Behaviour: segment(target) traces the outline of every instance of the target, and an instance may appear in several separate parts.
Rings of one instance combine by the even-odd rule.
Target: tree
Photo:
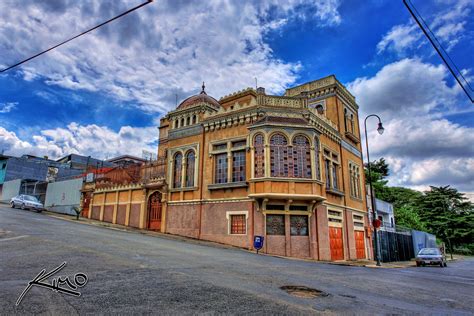
[[[396,224],[402,226],[413,229],[423,231],[427,231],[426,226],[424,222],[420,218],[420,217],[414,207],[408,206],[402,206],[394,209],[394,213],[396,220]]]
[[[443,187],[437,187],[431,186],[429,191],[425,191],[425,194],[420,197],[417,202],[418,210],[421,220],[426,223],[428,230],[447,243],[448,247],[452,253],[454,246],[466,245],[471,243],[474,239],[474,206],[464,195],[448,185]]]
[[[365,174],[366,184],[369,184],[370,179],[375,192],[375,196],[378,197],[377,193],[385,187],[388,181],[384,179],[389,176],[389,167],[384,158],[381,158],[377,161],[371,162],[368,164],[364,164],[364,168]],[[370,171],[371,175],[369,177],[368,166],[370,163]]]

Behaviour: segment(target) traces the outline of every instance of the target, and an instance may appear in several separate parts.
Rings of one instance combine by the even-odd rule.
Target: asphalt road
[[[382,269],[333,265],[324,263],[293,260],[253,254],[246,251],[146,235],[71,222],[36,213],[0,206],[0,314],[90,314],[99,312],[105,314],[278,314],[313,314],[317,313],[340,314],[474,314],[474,259],[450,263],[447,268],[431,267],[422,268]],[[51,283],[54,276],[69,276],[73,280],[75,274],[81,272],[87,275],[88,283],[78,290],[83,294],[79,297],[59,293],[34,285],[17,307],[15,303],[25,287],[43,268],[48,272],[66,261],[67,265],[59,273],[42,282]],[[317,289],[329,295],[312,298],[304,298],[291,295],[279,288],[287,285],[301,285]]]

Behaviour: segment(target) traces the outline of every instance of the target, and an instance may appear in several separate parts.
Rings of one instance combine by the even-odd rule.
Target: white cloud
[[[368,134],[372,160],[384,156],[392,169],[388,184],[399,186],[407,186],[417,189],[426,188],[430,185],[452,185],[463,191],[474,192],[474,132],[474,128],[453,123],[441,115],[447,109],[455,113],[464,111],[464,107],[470,106],[457,86],[451,86],[445,81],[449,74],[443,66],[437,66],[414,59],[404,59],[387,65],[372,77],[358,78],[347,85],[354,94],[360,107],[361,124],[363,129],[363,120],[367,114],[380,114],[386,131],[380,136],[376,131],[376,119],[368,121]]]
[[[140,156],[143,149],[154,152],[158,151],[155,144],[158,138],[158,131],[156,127],[145,127],[141,128],[137,127],[124,126],[117,132],[105,127],[93,124],[89,125],[82,125],[72,122],[65,128],[59,128],[44,130],[36,135],[32,135],[30,142],[22,140],[14,133],[0,126],[0,148],[5,150],[5,154],[13,155],[17,156],[25,154],[31,154],[41,156],[46,155],[52,158],[58,158],[73,153],[85,155],[90,155],[97,158],[103,158],[116,156],[124,154],[128,154]]]
[[[446,50],[450,51],[458,43],[463,39],[472,40],[472,34],[465,29],[468,20],[471,16],[471,12],[474,6],[473,2],[469,0],[449,0],[447,1],[439,1],[442,8],[436,13],[427,14],[427,12],[422,11],[425,20],[438,39],[443,45]],[[378,54],[387,51],[393,51],[400,56],[405,56],[407,52],[413,49],[417,49],[421,46],[428,43],[428,41],[423,34],[421,29],[411,19],[408,23],[393,26],[382,38],[377,45],[377,50]],[[432,51],[430,46],[430,54]]]
[[[49,84],[71,89],[81,89],[108,94],[120,100],[134,102],[142,109],[164,113],[174,107],[175,92],[181,100],[198,90],[202,81],[206,81],[208,93],[218,97],[243,87],[254,85],[254,77],[271,92],[281,92],[287,86],[294,82],[301,67],[298,63],[288,63],[274,57],[271,48],[265,43],[264,36],[268,31],[283,27],[290,18],[311,19],[321,26],[336,25],[342,21],[338,11],[339,4],[338,0],[311,1],[307,0],[229,1],[201,1],[187,2],[170,0],[154,2],[96,31],[77,39],[22,66],[21,70],[25,80],[42,79]],[[14,63],[83,30],[142,2],[137,0],[99,2],[90,0],[54,2],[24,1],[20,7],[8,2],[0,2],[0,52],[4,66]]]
[[[5,103],[0,103],[0,114],[3,114],[8,113],[15,109],[17,107],[18,103],[19,102],[7,102]]]
[[[394,50],[399,53],[403,53],[406,49],[411,48],[419,41],[423,34],[421,30],[414,23],[410,23],[405,25],[397,25],[392,28],[382,39],[377,45],[377,52],[380,54],[386,50],[390,49]]]
[[[383,116],[390,117],[408,117],[421,112],[425,114],[442,106],[445,108],[452,106],[456,96],[459,94],[460,90],[456,85],[450,87],[446,81],[448,74],[443,64],[436,66],[417,59],[403,59],[387,65],[386,65],[374,76],[369,78],[365,77],[359,78],[348,84],[348,88],[357,96],[357,100],[361,107],[362,114],[367,113],[376,112]]]

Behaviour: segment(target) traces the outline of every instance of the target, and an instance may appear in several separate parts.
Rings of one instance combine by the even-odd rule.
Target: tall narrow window
[[[319,143],[319,139],[317,138],[315,138],[315,146],[314,144],[315,152],[315,166],[316,178],[320,180],[321,178],[320,158]]]
[[[187,123],[185,124],[189,126],[191,122],[191,117],[188,116],[186,120]]]
[[[347,109],[344,109],[344,122],[345,132],[349,131],[348,130],[348,122],[347,124],[348,117],[348,113]]]
[[[185,119],[183,117],[181,120],[180,127],[183,127],[185,123]]]
[[[331,187],[331,176],[330,172],[331,168],[331,164],[330,160],[326,159],[325,160],[325,169],[326,183],[326,187],[329,188]]]
[[[245,151],[243,150],[241,151],[236,151],[232,152],[232,182],[238,182],[245,181],[245,172],[246,160]]]
[[[337,169],[337,165],[333,164],[332,167],[332,186],[334,189],[338,189],[338,184]]]
[[[186,179],[185,181],[186,187],[192,187],[194,186],[194,182],[195,162],[195,155],[194,151],[189,151],[186,155]]]
[[[299,135],[293,139],[293,156],[292,154],[293,162],[293,176],[297,178],[311,178],[311,162],[310,147],[309,140],[305,136]]]
[[[261,134],[259,134],[255,136],[254,141],[254,146],[255,150],[254,155],[254,166],[255,178],[264,177],[265,173],[265,168],[264,147],[264,136]]]
[[[350,116],[350,130],[353,135],[354,133],[354,116],[352,113]]]
[[[223,153],[221,154],[215,155],[215,183],[227,183],[227,153]]]
[[[192,123],[195,124],[197,123],[197,116],[195,115],[193,115]]]
[[[288,143],[286,137],[281,134],[276,134],[271,137],[270,142],[270,151],[271,159],[270,163],[271,171],[271,177],[288,177],[289,162],[288,159]]]
[[[176,188],[181,188],[182,170],[182,155],[181,153],[177,153],[174,158],[173,167],[173,187]]]

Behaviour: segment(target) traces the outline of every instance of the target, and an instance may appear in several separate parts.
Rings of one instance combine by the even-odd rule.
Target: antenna
[[[258,82],[257,84],[258,80],[257,82],[257,77],[253,78],[255,79],[255,87],[257,90],[258,86]]]

